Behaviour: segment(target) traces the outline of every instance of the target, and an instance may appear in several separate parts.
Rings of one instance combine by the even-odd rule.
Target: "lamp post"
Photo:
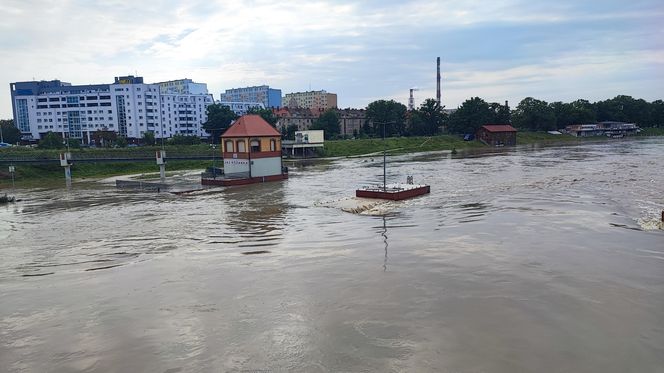
[[[385,193],[386,189],[386,152],[387,148],[386,141],[386,125],[389,124],[394,124],[397,122],[395,121],[389,121],[387,122],[375,122],[378,124],[382,124],[382,128],[383,150],[383,190]]]
[[[14,165],[10,165],[9,167],[9,171],[11,175],[12,181],[12,190],[16,189],[15,188],[15,167]],[[663,215],[664,217],[664,212]]]
[[[213,168],[213,178],[216,179],[216,160],[215,156],[216,150],[216,146],[213,141],[212,145],[211,143],[212,148],[212,152]]]

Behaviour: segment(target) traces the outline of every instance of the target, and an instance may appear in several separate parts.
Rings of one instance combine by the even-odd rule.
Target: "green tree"
[[[488,105],[491,112],[491,117],[489,121],[492,124],[511,124],[511,114],[510,109],[507,103],[504,105],[495,102]]]
[[[652,106],[642,99],[635,99],[630,96],[620,95],[614,98],[596,103],[597,111],[597,119],[600,121],[614,121],[633,122],[639,125],[643,125],[647,126],[652,124],[651,119],[651,112]]]
[[[207,120],[203,125],[203,127],[211,136],[213,143],[219,143],[221,134],[229,127],[232,121],[239,117],[227,106],[219,104],[212,104],[207,107]]]
[[[317,119],[311,127],[311,129],[316,130],[323,130],[325,139],[332,139],[337,137],[340,133],[340,125],[339,116],[336,110],[332,109],[328,109]]]
[[[142,140],[145,145],[155,145],[155,136],[153,131],[147,131],[145,132],[144,132]]]
[[[406,134],[406,114],[407,110],[406,106],[393,100],[378,100],[369,104],[366,109],[366,117],[367,121],[364,128],[365,133],[378,137],[381,137],[383,133],[383,125],[385,125],[386,136],[402,136]]]
[[[409,133],[412,135],[426,135],[430,136],[439,133],[447,118],[445,113],[443,111],[443,107],[434,99],[426,99],[417,110],[414,110],[411,114],[409,126]]]
[[[664,127],[664,101],[660,100],[656,100],[650,104],[651,110],[650,109],[651,118],[649,122],[650,126],[657,127]]]
[[[247,114],[255,114],[259,115],[267,122],[274,127],[275,127],[278,120],[278,118],[271,109],[268,109],[256,107],[251,107],[247,112]]]
[[[179,134],[175,134],[177,135],[172,136],[168,141],[169,144],[174,145],[193,145],[200,144],[201,142],[200,138],[196,136],[188,136]]]
[[[19,142],[21,137],[21,132],[14,124],[13,118],[8,120],[0,120],[0,135],[1,133],[0,141],[7,143],[15,144]]]
[[[415,136],[424,136],[428,135],[429,129],[427,126],[427,124],[423,118],[423,114],[418,110],[413,110],[408,113],[408,134]]]
[[[527,97],[518,104],[512,116],[513,122],[517,128],[535,131],[547,131],[556,129],[556,119],[554,111],[545,101],[535,99],[531,97]]]
[[[114,144],[118,137],[116,132],[112,131],[104,130],[98,130],[92,133],[92,138],[94,141],[96,146],[103,147],[109,147]]]
[[[54,133],[50,131],[43,136],[39,142],[38,147],[46,149],[60,149],[64,147],[63,141],[62,141],[61,137]]]
[[[479,97],[472,97],[464,102],[451,116],[450,114],[448,129],[449,132],[457,134],[474,134],[483,125],[488,124],[493,121],[494,115],[488,103]]]
[[[587,100],[583,99],[577,99],[569,104],[571,108],[572,125],[573,124],[594,123],[597,120],[596,109],[595,105]]]
[[[596,118],[594,105],[587,100],[579,99],[570,103],[556,102],[549,103],[549,107],[553,110],[555,116],[556,128],[558,129],[562,129],[570,125],[577,124],[592,123],[596,122]]]
[[[295,124],[290,124],[290,125],[282,127],[281,132],[284,139],[288,139],[290,140],[294,139],[295,135],[295,132],[298,131],[298,126]]]
[[[120,148],[126,148],[128,145],[127,139],[124,137],[117,137],[117,138],[115,141],[115,146],[119,147]]]
[[[556,129],[562,129],[569,125],[574,124],[573,121],[572,108],[570,104],[558,101],[549,104],[549,105],[553,112],[555,117]]]
[[[73,138],[68,138],[66,141],[66,146],[72,149],[80,149],[81,147],[81,139]]]

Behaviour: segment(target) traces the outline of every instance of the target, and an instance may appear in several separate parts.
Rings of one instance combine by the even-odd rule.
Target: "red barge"
[[[395,200],[395,201],[408,199],[430,193],[430,185],[406,184],[388,184],[384,186],[370,186],[361,188],[356,190],[356,197],[382,199],[391,200]]]

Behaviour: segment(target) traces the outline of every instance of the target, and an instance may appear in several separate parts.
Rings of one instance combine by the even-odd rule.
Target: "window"
[[[270,151],[276,151],[276,141],[275,139],[271,139],[270,142]]]
[[[225,151],[228,152],[233,152],[233,141],[231,140],[227,140],[225,143]]]
[[[251,150],[251,152],[260,152],[260,141],[258,140],[251,140],[250,144]]]
[[[238,140],[237,143],[237,151],[242,153],[246,152],[245,145],[245,141],[243,140]]]

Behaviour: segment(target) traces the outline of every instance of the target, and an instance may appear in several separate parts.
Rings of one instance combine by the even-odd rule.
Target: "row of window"
[[[36,116],[52,116],[54,112],[38,112],[37,111]],[[96,113],[103,114],[104,110],[87,110],[87,114],[98,114]],[[59,111],[55,113],[56,116],[60,115],[65,116],[72,111],[65,111],[61,112]],[[112,114],[112,110],[107,110],[107,114]],[[86,114],[86,111],[80,111],[80,114]]]
[[[58,126],[50,125],[39,125],[37,126],[38,130],[45,129],[69,129],[69,125],[56,125]],[[107,125],[101,124],[92,124],[88,125],[84,124],[81,126],[84,128],[114,128],[114,125],[115,124],[111,123]],[[74,125],[71,126],[74,127]]]
[[[230,153],[235,152],[236,148],[238,153],[242,153],[246,152],[245,144],[245,140],[226,140],[224,144],[225,151]],[[260,146],[260,140],[251,140],[250,143],[251,152],[253,153],[261,151]],[[276,139],[270,139],[270,151],[276,151]]]
[[[57,102],[61,101],[65,102],[69,102],[89,100],[108,100],[112,97],[108,95],[103,95],[101,96],[79,96],[76,101],[74,96],[64,97],[51,97],[45,98],[47,97],[38,98],[37,102]]]

